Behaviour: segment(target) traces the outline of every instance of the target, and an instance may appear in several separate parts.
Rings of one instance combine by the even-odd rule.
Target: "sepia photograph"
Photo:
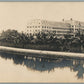
[[[49,83],[84,83],[84,2],[0,2],[0,83]]]

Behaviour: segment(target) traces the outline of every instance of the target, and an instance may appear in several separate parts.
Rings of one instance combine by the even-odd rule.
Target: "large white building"
[[[27,24],[26,33],[26,34],[30,34],[34,35],[35,34],[44,32],[45,33],[51,33],[52,34],[53,33],[57,35],[58,36],[62,36],[66,34],[69,34],[75,36],[76,32],[78,32],[79,29],[84,30],[84,22],[77,21],[71,20],[73,19],[68,20],[64,20],[64,18],[62,22],[59,22],[49,21],[45,20],[36,19],[31,21]]]

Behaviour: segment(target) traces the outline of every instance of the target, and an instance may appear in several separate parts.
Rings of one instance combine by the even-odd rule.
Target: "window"
[[[34,27],[37,28],[37,26]]]
[[[74,27],[74,25],[71,26]]]

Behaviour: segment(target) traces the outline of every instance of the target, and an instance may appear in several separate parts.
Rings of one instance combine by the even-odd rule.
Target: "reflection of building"
[[[44,20],[36,19],[37,20],[32,20],[29,24],[28,22],[27,29],[26,33],[29,34],[35,34],[43,32],[47,33],[51,33],[52,34],[53,33],[57,35],[58,36],[62,36],[66,34],[74,35],[75,37],[75,33],[80,29],[84,30],[84,23],[83,22],[75,21],[71,20],[73,19],[69,20],[65,20],[67,21],[63,20],[62,22],[56,22]]]
[[[66,71],[66,68],[70,68],[70,72],[73,72],[71,71],[76,72],[76,76],[78,79],[82,79],[84,74],[84,60],[82,59],[77,59],[79,58],[75,59],[59,58],[59,56],[56,60],[54,59],[55,60],[43,58],[36,58],[38,57],[34,58],[33,56],[37,56],[33,54],[28,54],[28,56],[27,55],[25,59],[25,55],[20,55],[20,52],[19,54],[11,53],[4,52],[0,52],[0,56],[1,58],[13,60],[14,64],[18,65],[22,65],[23,66],[24,64],[24,68],[26,65],[27,68],[36,71],[34,70],[38,71],[42,71],[40,72],[47,71],[49,72],[53,70],[53,71],[57,71],[55,70],[59,68],[60,70],[63,69],[61,70],[65,69]],[[31,57],[27,57],[29,56],[31,56]]]

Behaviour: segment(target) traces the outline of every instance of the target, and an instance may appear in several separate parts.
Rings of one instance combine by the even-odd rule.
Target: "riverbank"
[[[4,42],[0,42],[0,46],[12,47],[16,48],[29,49],[40,50],[53,51],[65,52],[69,52],[80,53],[84,53],[84,47],[79,45],[72,46],[64,45],[60,46],[56,44],[24,44],[26,45],[22,44],[16,44]]]
[[[6,30],[8,31],[4,31],[1,33],[0,40],[0,46],[15,47],[15,48],[30,49],[41,50],[52,51],[67,52],[82,53],[84,53],[84,35],[77,34],[76,37],[73,37],[67,34],[68,35],[64,35],[64,38],[60,38],[62,37],[58,38],[55,34],[46,33],[48,34],[41,32],[43,33],[39,33],[34,35],[28,35],[21,33],[17,32],[19,31],[13,30]]]
[[[45,57],[48,58],[53,58],[53,59],[57,57],[62,57],[75,58],[84,58],[84,54],[82,53],[77,53],[65,52],[51,51],[38,50],[28,49],[15,48],[11,47],[0,46],[0,51],[10,52],[15,53],[19,53],[20,54],[21,53],[26,55],[30,54],[36,54],[36,57],[38,53],[38,57],[42,57],[41,56],[45,58]],[[32,56],[33,56],[34,55],[32,55]]]

